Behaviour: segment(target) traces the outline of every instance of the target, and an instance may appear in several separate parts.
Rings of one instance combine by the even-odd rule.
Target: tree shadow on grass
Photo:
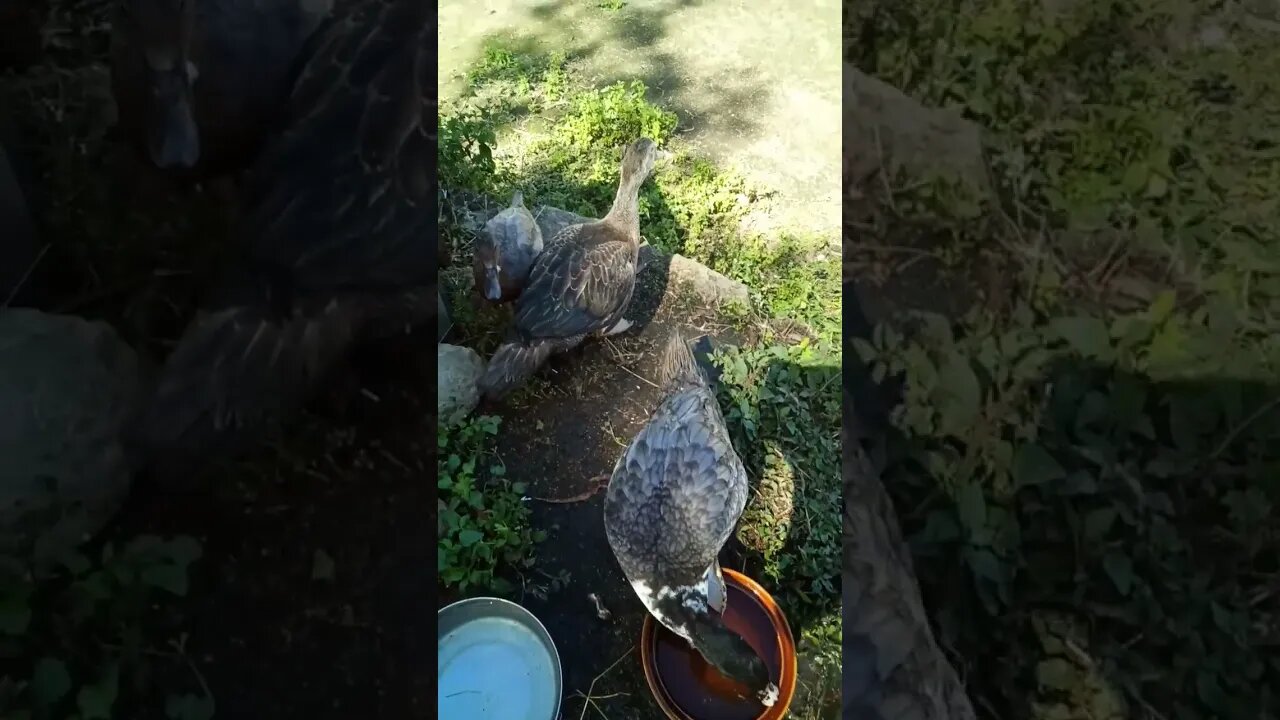
[[[537,109],[526,96],[509,92],[508,82],[516,79],[514,74],[547,67],[556,56],[573,66],[595,68],[590,84],[596,87],[637,80],[645,84],[648,100],[674,111],[679,119],[679,132],[694,136],[711,127],[749,140],[759,133],[758,113],[753,110],[767,104],[770,90],[746,72],[695,88],[688,87],[690,74],[676,55],[654,47],[667,36],[672,13],[701,4],[700,0],[669,0],[650,7],[626,7],[612,12],[592,5],[558,0],[537,5],[528,12],[534,29],[490,33],[479,43],[480,50],[462,74],[473,78],[466,94],[501,107],[501,130],[529,117]],[[491,68],[494,59],[508,55],[524,60],[503,73],[501,67]],[[687,107],[671,101],[685,91],[696,91],[697,107]]]

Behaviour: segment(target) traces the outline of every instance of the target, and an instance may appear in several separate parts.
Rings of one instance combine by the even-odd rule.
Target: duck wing
[[[637,254],[634,247],[626,242],[581,243],[557,238],[536,258],[527,287],[517,301],[515,324],[517,332],[525,338],[569,338],[608,328],[616,321],[630,300],[635,284]]]
[[[656,592],[661,588],[691,587],[706,579],[713,583],[719,579],[717,555],[731,534],[745,506],[748,490],[745,470],[730,441],[714,395],[703,386],[675,392],[664,401],[617,462],[606,493],[604,512],[608,539],[626,575],[634,583],[641,580]]]

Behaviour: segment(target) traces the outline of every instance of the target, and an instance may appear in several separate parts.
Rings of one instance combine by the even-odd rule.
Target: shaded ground
[[[426,333],[422,337],[367,350],[332,396],[346,407],[304,421],[296,435],[310,439],[291,444],[290,454],[253,458],[212,475],[199,495],[173,495],[139,490],[107,537],[127,538],[146,533],[193,535],[202,541],[204,552],[187,599],[157,632],[161,638],[189,634],[188,651],[213,692],[219,717],[270,718],[430,717],[432,708],[429,643],[435,620],[423,609],[435,575],[429,570],[436,543],[423,514],[431,495],[426,481],[434,466],[434,424]],[[159,717],[160,702],[136,710],[135,717]],[[331,558],[332,576],[322,568]]]
[[[440,97],[456,96],[464,87],[458,72],[473,65],[488,39],[529,41],[549,52],[563,52],[577,64],[594,86],[625,79],[642,79],[651,90],[652,100],[677,112],[685,137],[700,153],[737,170],[747,178],[779,193],[767,217],[752,217],[761,228],[784,228],[836,235],[840,220],[840,74],[839,4],[832,0],[747,2],[743,0],[646,0],[625,3],[553,1],[540,3],[499,0],[475,3],[458,0],[439,4]]]

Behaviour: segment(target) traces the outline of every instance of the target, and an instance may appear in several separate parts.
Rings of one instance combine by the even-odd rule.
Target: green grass
[[[142,535],[121,547],[108,544],[92,552],[86,547],[65,555],[55,568],[33,575],[32,569],[8,558],[0,570],[0,642],[5,650],[3,682],[0,686],[0,716],[7,718],[77,717],[106,719],[119,716],[115,710],[120,702],[147,687],[149,677],[160,670],[188,672],[183,638],[172,642],[170,651],[147,650],[143,638],[154,613],[168,605],[166,598],[186,596],[189,568],[202,554],[200,543],[190,537],[162,538]],[[185,692],[167,695],[167,717],[176,720],[208,720],[213,714],[213,698],[198,671]]]
[[[530,528],[530,513],[521,500],[526,488],[520,483],[511,483],[504,479],[505,469],[492,455],[492,442],[499,430],[500,418],[482,415],[451,427],[438,428],[438,573],[440,586],[464,593],[490,590],[506,594],[515,588],[505,574],[533,565],[533,546],[545,537],[545,532]]]
[[[1276,530],[1280,371],[1278,220],[1274,183],[1280,164],[1272,135],[1255,124],[1280,113],[1280,55],[1268,35],[1221,20],[1236,48],[1201,46],[1174,21],[1196,7],[1176,0],[1127,0],[1065,4],[1055,17],[1036,1],[955,4],[915,0],[864,7],[850,32],[876,40],[857,48],[856,63],[928,105],[953,107],[988,130],[988,152],[999,198],[978,204],[943,181],[897,177],[874,184],[860,236],[870,248],[907,244],[909,236],[931,240],[913,247],[938,260],[936,273],[980,289],[974,304],[948,317],[903,313],[858,350],[884,376],[904,377],[906,397],[892,418],[899,434],[887,476],[917,556],[917,570],[938,629],[982,708],[1004,717],[1250,718],[1275,716],[1280,667],[1273,649],[1280,632],[1272,598],[1280,578],[1280,534]],[[997,268],[1001,283],[979,282],[978,265]]]
[[[751,477],[760,479],[736,532],[740,541],[752,553],[753,575],[762,579],[787,610],[791,624],[804,627],[797,639],[811,670],[803,678],[794,706],[799,717],[828,717],[839,708],[840,598],[841,499],[839,430],[841,421],[840,362],[827,348],[803,343],[797,345],[726,349],[716,360],[722,369],[720,403],[734,443]]]
[[[721,401],[737,448],[761,489],[740,524],[740,538],[750,553],[751,572],[768,583],[799,628],[806,668],[794,707],[797,718],[827,717],[839,701],[839,480],[839,259],[831,250],[833,239],[796,234],[765,237],[744,232],[740,222],[771,195],[688,150],[677,136],[677,115],[651,102],[642,83],[628,81],[598,88],[584,83],[564,56],[553,56],[536,47],[509,43],[488,45],[477,64],[467,71],[468,90],[442,110],[441,175],[445,198],[479,194],[503,203],[518,189],[531,209],[546,204],[595,218],[607,212],[615,193],[621,149],[637,137],[648,136],[675,156],[641,191],[641,233],[654,246],[691,257],[746,284],[752,296],[751,306],[726,313],[730,324],[766,327],[765,321],[787,318],[804,324],[811,339],[796,345],[779,344],[767,330],[760,345],[727,350],[717,359],[724,367]],[[443,274],[466,342],[482,353],[492,349],[502,326],[502,313],[470,306],[469,237],[459,228],[444,229],[456,244],[455,267]],[[451,439],[441,446],[441,457],[457,452]],[[510,565],[528,562],[528,555]]]

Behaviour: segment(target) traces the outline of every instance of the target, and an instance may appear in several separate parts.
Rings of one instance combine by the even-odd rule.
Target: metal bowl
[[[438,713],[440,717],[473,720],[557,720],[562,695],[562,670],[557,650],[551,636],[536,617],[519,605],[499,598],[481,597],[454,602],[438,611]]]
[[[784,614],[770,595],[755,581],[735,571],[724,569],[723,573],[730,598],[724,619],[726,626],[742,635],[764,660],[779,691],[779,698],[773,706],[765,708],[758,703],[715,707],[702,704],[712,700],[714,695],[746,690],[720,674],[683,640],[646,613],[641,636],[641,657],[647,683],[657,703],[668,720],[723,720],[742,717],[746,720],[779,720],[786,716],[797,686],[797,659],[794,639]]]

